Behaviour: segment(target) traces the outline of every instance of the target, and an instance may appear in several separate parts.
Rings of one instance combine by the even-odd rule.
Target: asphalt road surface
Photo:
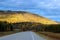
[[[41,37],[33,32],[29,31],[25,32],[22,32],[10,35],[2,37],[0,37],[0,40],[48,40],[43,38],[44,37]]]

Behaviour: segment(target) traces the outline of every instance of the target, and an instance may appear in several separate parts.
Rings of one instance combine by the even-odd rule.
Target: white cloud
[[[60,8],[60,0],[34,0],[36,1],[32,1],[35,3],[37,7],[38,9],[38,7],[41,8],[48,8],[53,9]]]
[[[8,0],[0,2],[0,5],[9,6],[13,6],[11,7],[16,6],[16,7],[22,5],[24,2],[21,0]]]
[[[1,2],[0,3],[1,4],[7,6],[17,6],[15,7],[19,6],[17,7],[22,6],[26,6],[32,5],[33,7],[31,8],[44,8],[53,9],[60,8],[60,0],[6,0]],[[32,6],[28,7],[30,8]]]

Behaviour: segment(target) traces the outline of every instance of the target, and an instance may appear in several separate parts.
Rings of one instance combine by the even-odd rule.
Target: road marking
[[[31,31],[32,40],[33,39],[34,40],[34,37]]]

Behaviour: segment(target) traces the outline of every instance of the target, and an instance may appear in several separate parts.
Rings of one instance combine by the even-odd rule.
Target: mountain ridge
[[[12,11],[12,14],[11,11],[7,11],[9,12],[6,11],[4,12],[0,12],[0,21],[6,21],[10,23],[23,22],[35,22],[45,24],[59,24],[57,22],[50,20],[44,17],[40,16],[39,15],[28,12],[22,11]]]

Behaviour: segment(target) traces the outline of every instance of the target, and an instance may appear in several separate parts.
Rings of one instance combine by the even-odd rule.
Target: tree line
[[[60,24],[56,24],[46,25],[40,23],[30,22],[25,22],[13,23],[9,23],[5,21],[4,22],[0,21],[0,32],[9,31],[14,31],[14,29],[19,29],[19,31],[36,31],[37,32],[42,31],[49,32],[53,32],[60,33]]]
[[[13,29],[12,24],[5,21],[0,21],[0,32],[9,31],[13,31]]]
[[[60,33],[60,24],[53,24],[51,25],[45,26],[44,30],[48,32],[51,32]]]

